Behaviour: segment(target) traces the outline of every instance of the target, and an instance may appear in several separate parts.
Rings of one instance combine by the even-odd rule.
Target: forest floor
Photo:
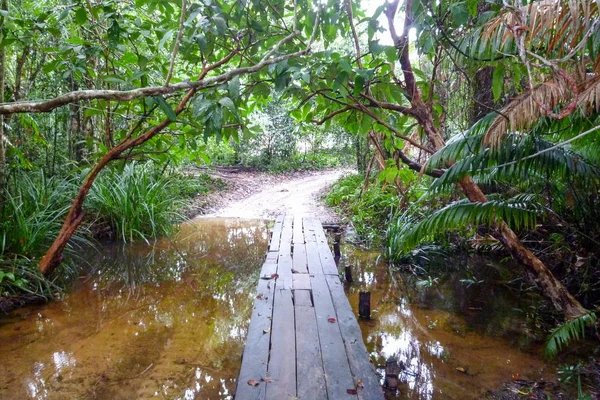
[[[322,199],[332,183],[347,174],[352,173],[351,169],[330,169],[318,171],[304,171],[281,174],[273,174],[245,168],[225,167],[219,167],[212,169],[192,169],[189,173],[208,173],[214,178],[219,179],[227,185],[227,189],[211,193],[197,198],[186,213],[190,218],[196,215],[216,217],[245,218],[273,218],[279,214],[309,215],[319,218],[322,223],[340,223],[340,217],[331,209],[326,206]]]

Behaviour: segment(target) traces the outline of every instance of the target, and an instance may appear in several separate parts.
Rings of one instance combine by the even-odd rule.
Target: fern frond
[[[473,203],[465,199],[453,203],[439,210],[420,221],[416,222],[406,215],[398,219],[389,231],[389,247],[393,256],[404,254],[422,243],[432,241],[451,231],[456,231],[467,227],[486,224],[490,225],[499,220],[503,220],[514,228],[531,227],[536,226],[536,216],[542,210],[533,195],[520,195],[508,200],[491,200],[486,203]]]
[[[586,327],[595,325],[597,318],[595,311],[589,312],[566,322],[552,330],[545,347],[545,353],[549,356],[554,356],[561,350],[572,342],[584,338]]]

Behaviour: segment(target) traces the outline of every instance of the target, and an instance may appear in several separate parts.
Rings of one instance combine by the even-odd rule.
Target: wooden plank
[[[293,226],[293,243],[294,245],[298,244],[302,244],[305,243],[303,230],[302,217],[301,217],[297,215],[295,217],[294,215]]]
[[[307,274],[301,274],[297,273],[292,275],[293,279],[293,289],[296,290],[310,290],[311,288],[309,275]]]
[[[291,290],[279,288],[279,278],[276,287],[275,292],[272,327],[271,330],[271,349],[267,372],[267,376],[273,380],[266,384],[266,399],[281,400],[296,396],[296,355],[295,323],[294,320],[295,316]]]
[[[323,274],[323,271],[319,254],[319,250],[316,242],[312,241],[308,241],[305,245],[306,249],[307,265],[309,274]]]
[[[352,377],[346,352],[339,326],[337,321],[336,314],[327,283],[325,279],[325,275],[311,275],[311,284],[313,296],[313,300],[316,317],[326,383],[328,395],[330,399],[356,399],[357,396],[348,393],[348,389],[355,389],[355,383]],[[330,318],[334,319],[331,323]]]
[[[384,398],[381,388],[379,378],[374,367],[370,361],[369,354],[363,342],[362,334],[354,313],[349,303],[338,277],[329,275],[326,278],[337,315],[337,319],[344,342],[350,367],[355,380],[359,379],[362,380],[364,387],[358,390],[359,398],[365,400],[383,400]]]
[[[327,243],[327,237],[324,231],[320,221],[316,218],[312,217],[307,217],[306,219],[308,223],[311,227],[315,233],[316,239],[318,242]]]
[[[266,376],[269,355],[270,335],[263,333],[271,328],[275,287],[274,281],[269,280],[259,279],[257,287],[257,296],[254,302],[254,305],[243,354],[242,363],[237,383],[236,394],[235,399],[264,399],[266,392],[266,383],[261,381],[262,377]],[[269,276],[276,271],[276,264],[265,263],[261,269],[260,276]],[[257,387],[253,387],[247,383],[250,379],[261,383]]]
[[[299,399],[313,400],[323,400],[328,399],[324,372],[323,368],[315,310],[313,307],[301,305],[296,300],[295,307],[296,331],[297,376],[297,391]],[[296,293],[302,292],[309,295],[308,291],[296,291]]]
[[[306,254],[306,247],[304,243],[294,243],[293,252],[293,269],[298,273],[308,273],[307,261]]]
[[[279,249],[280,240],[283,222],[284,217],[285,216],[281,215],[276,218],[276,220],[274,226],[271,232],[271,240],[269,246],[269,251],[278,251]]]
[[[292,253],[291,247],[293,231],[293,216],[285,216],[282,227],[279,250],[280,254],[291,255]]]
[[[318,252],[321,263],[322,269],[324,274],[335,275],[337,276],[339,272],[338,271],[333,255],[330,250],[327,243],[319,243],[318,241],[317,246]]]
[[[303,229],[305,241],[306,243],[311,242],[316,242],[317,240],[314,225],[311,224],[311,219],[308,217],[304,217],[303,220]]]
[[[310,290],[300,290],[294,289],[293,293],[294,299],[294,307],[302,306],[313,307]],[[297,328],[298,330],[298,325]]]
[[[280,253],[277,266],[277,272],[278,276],[277,281],[277,287],[280,289],[284,289],[293,290],[293,284],[292,263],[292,259],[290,255],[286,255]]]

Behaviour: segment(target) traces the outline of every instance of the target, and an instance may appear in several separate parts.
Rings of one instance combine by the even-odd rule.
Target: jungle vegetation
[[[223,163],[271,164],[274,158],[303,157],[296,143],[307,140],[303,162],[312,157],[315,164],[327,165],[343,159],[356,165],[367,180],[356,179],[339,203],[360,196],[388,234],[388,254],[392,260],[421,244],[438,240],[452,230],[488,241],[516,260],[539,290],[565,319],[583,318],[596,308],[600,297],[593,279],[598,274],[599,195],[600,27],[597,0],[492,1],[472,0],[394,0],[390,2],[250,0],[113,0],[61,1],[2,0],[0,4],[0,259],[0,287],[31,289],[32,275],[48,286],[62,275],[56,270],[85,234],[91,214],[109,226],[114,236],[129,239],[166,233],[144,216],[171,202],[155,196],[170,190],[169,167],[221,159]],[[522,239],[536,232],[554,238],[567,258],[561,268],[579,271],[570,282],[563,282],[538,247]],[[133,225],[125,228],[115,215],[132,204],[118,195],[135,192],[141,199],[156,199],[144,215],[132,207]],[[327,162],[323,137],[338,143],[339,153],[353,156]],[[255,138],[261,137],[263,146],[250,155],[242,150]],[[123,191],[120,186],[143,181],[143,187]],[[176,210],[166,209],[168,220]]]

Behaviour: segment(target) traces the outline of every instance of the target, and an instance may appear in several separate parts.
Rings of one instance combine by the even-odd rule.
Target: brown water
[[[111,246],[102,249],[102,255],[92,260],[93,271],[79,281],[63,301],[22,309],[6,317],[0,317],[0,399],[122,399],[145,398],[186,399],[230,399],[234,389],[259,271],[267,245],[267,223],[258,220],[200,219],[183,226],[177,237],[151,245],[140,243],[133,246]],[[517,374],[522,378],[535,379],[544,376],[547,368],[537,355],[540,350],[530,344],[523,312],[532,301],[519,298],[495,285],[477,284],[469,287],[451,278],[443,279],[433,287],[415,290],[402,283],[409,275],[390,275],[387,266],[377,262],[377,253],[364,252],[346,245],[342,263],[353,264],[357,282],[349,287],[350,301],[355,307],[359,290],[367,288],[372,292],[373,320],[361,323],[365,341],[375,363],[382,372],[386,359],[393,356],[405,364],[400,392],[387,394],[392,398],[480,399],[487,389],[496,389]]]

